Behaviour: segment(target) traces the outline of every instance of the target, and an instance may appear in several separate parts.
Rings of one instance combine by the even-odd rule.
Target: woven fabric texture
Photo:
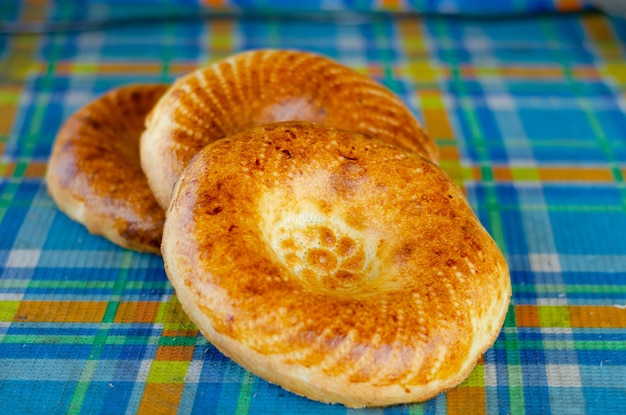
[[[406,11],[437,12],[453,14],[460,13],[478,13],[482,14],[542,12],[554,10],[559,11],[568,11],[586,8],[599,4],[618,3],[624,0],[500,0],[496,1],[488,0],[300,0],[296,1],[290,0],[39,0],[45,2],[64,7],[74,7],[78,1],[81,5],[106,4],[125,5],[132,4],[152,7],[166,5],[180,7],[198,6],[212,8],[263,9],[263,10],[308,9],[379,11]]]
[[[626,38],[626,22],[591,13],[511,19],[385,18],[333,21],[274,19],[185,19],[108,27],[104,30],[54,32],[40,35],[0,35],[0,414],[53,413],[344,414],[571,414],[626,413]],[[167,279],[160,257],[127,251],[91,234],[58,210],[46,191],[43,178],[53,140],[64,120],[77,109],[110,88],[133,82],[169,82],[193,69],[242,50],[265,47],[302,49],[324,54],[382,82],[406,102],[436,140],[441,152],[441,165],[465,191],[474,210],[508,258],[513,286],[512,302],[502,333],[462,385],[425,403],[359,411],[309,401],[259,379],[220,354],[185,316]],[[1,2],[0,13],[4,22],[76,21],[140,14],[146,7],[129,4]]]

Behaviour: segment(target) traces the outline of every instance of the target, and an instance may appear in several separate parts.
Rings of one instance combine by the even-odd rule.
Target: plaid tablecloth
[[[473,207],[508,258],[513,285],[512,303],[501,336],[462,385],[425,403],[362,411],[371,414],[626,414],[626,24],[594,13],[514,19],[394,18],[321,20],[255,19],[179,20],[107,27],[103,30],[0,36],[0,413],[181,413],[252,414],[361,413],[336,405],[323,405],[291,394],[248,373],[215,350],[185,316],[164,273],[161,257],[127,251],[91,234],[60,212],[48,195],[42,180],[53,139],[63,121],[74,111],[109,88],[132,82],[169,81],[199,66],[241,50],[265,47],[302,49],[326,54],[389,86],[411,107],[441,148],[441,164],[464,189]],[[3,22],[68,21],[139,15],[148,9],[122,3],[17,3],[0,3]]]

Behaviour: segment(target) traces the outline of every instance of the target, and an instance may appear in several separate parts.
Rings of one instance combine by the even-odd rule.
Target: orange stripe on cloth
[[[447,411],[447,415],[482,415],[486,413],[485,394],[485,389],[482,387],[460,387],[451,390],[446,393]]]
[[[53,2],[50,0],[26,0],[22,2],[22,9],[23,11],[22,16],[22,20],[27,21],[40,21],[46,18],[46,11],[49,9],[46,7],[32,7],[35,6],[48,5]]]
[[[591,328],[626,328],[626,309],[613,306],[569,306],[568,308],[570,321],[572,327]]]
[[[375,3],[377,3],[378,7],[384,10],[399,10],[401,9],[400,4],[400,0],[379,0]]]
[[[458,147],[454,146],[443,146],[439,147],[439,152],[440,160],[450,161],[454,161],[458,162],[460,160],[460,156],[459,152]]]
[[[626,309],[620,307],[610,306],[549,306],[519,305],[515,307],[515,316],[518,327],[566,327],[589,328],[626,328]]]
[[[608,168],[597,168],[587,167],[581,168],[573,167],[565,168],[555,167],[551,168],[543,167],[538,169],[540,179],[544,181],[561,181],[584,182],[588,181],[599,182],[610,182],[615,181],[611,172]]]
[[[582,67],[577,67],[573,66],[572,69],[572,73],[576,79],[589,79],[598,80],[601,76],[597,68],[584,66]]]
[[[89,323],[102,321],[107,306],[107,302],[73,301],[22,301],[13,319],[16,322],[78,322]]]
[[[512,181],[514,177],[510,168],[501,166],[496,166],[492,168],[492,169],[494,180],[501,182],[505,182]]]
[[[47,163],[43,162],[30,162],[26,168],[24,176],[30,178],[43,178],[45,174],[47,167]]]
[[[539,327],[539,315],[537,306],[525,305],[519,305],[514,308],[515,312],[515,316],[516,322],[518,327]]]
[[[615,37],[613,32],[609,24],[609,20],[605,17],[600,15],[591,15],[589,16],[585,16],[581,21],[582,24],[589,36],[596,42],[615,42]]]
[[[402,36],[403,45],[407,52],[411,50],[423,51],[427,51],[426,42],[426,38],[424,35],[424,25],[422,19],[417,18],[415,19],[402,19],[397,21],[396,24]]]
[[[370,77],[382,77],[384,73],[383,69],[381,65],[377,63],[373,63],[364,68],[365,70],[363,71],[359,71],[361,73]],[[358,69],[356,68],[354,69],[358,71]]]
[[[175,337],[194,337],[198,336],[199,330],[176,329],[164,329],[162,332],[162,336]]]
[[[580,10],[582,7],[581,1],[577,0],[557,0],[555,5],[557,10],[564,11],[571,11]]]
[[[215,7],[223,8],[227,6],[227,0],[202,0],[202,3],[205,5]]]
[[[158,347],[155,358],[155,360],[168,361],[190,361],[192,360],[195,347],[193,346],[162,346],[164,345]]]
[[[114,320],[117,323],[147,323],[155,321],[160,303],[158,302],[120,302]]]
[[[144,415],[168,414],[177,412],[181,396],[185,385],[181,383],[147,383],[145,387],[139,409],[137,414]]]
[[[0,103],[0,114],[3,114],[0,118],[0,135],[9,135],[16,117],[17,111],[17,105],[5,104]]]
[[[422,112],[426,130],[431,138],[438,140],[454,140],[454,134],[445,109],[424,109]]]

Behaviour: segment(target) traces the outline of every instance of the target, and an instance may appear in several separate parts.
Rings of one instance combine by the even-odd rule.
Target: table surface
[[[124,250],[88,232],[57,209],[42,180],[53,139],[65,119],[77,109],[110,88],[133,82],[167,82],[198,67],[238,51],[256,48],[296,48],[325,54],[387,85],[408,104],[439,144],[442,166],[465,191],[472,207],[508,258],[513,286],[512,301],[502,333],[462,385],[425,403],[362,411],[391,414],[626,413],[626,22],[586,13],[582,14],[499,19],[417,18],[351,18],[335,21],[288,19],[189,19],[117,25],[98,30],[0,36],[0,413],[285,413],[359,413],[337,405],[325,405],[296,396],[245,371],[218,352],[185,316],[165,275],[161,257]],[[123,5],[90,4],[77,6],[66,3],[7,7],[3,19],[17,22],[82,20],[122,14]]]

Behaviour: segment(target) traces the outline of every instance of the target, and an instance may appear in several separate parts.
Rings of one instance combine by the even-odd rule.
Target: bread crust
[[[103,236],[118,245],[135,250],[159,254],[164,220],[164,210],[158,205],[145,178],[139,159],[139,141],[145,125],[145,118],[169,86],[159,84],[133,84],[113,89],[84,106],[68,118],[55,138],[45,178],[48,191],[61,210],[74,220],[83,224],[91,233]]]
[[[249,128],[274,122],[296,120],[311,121],[370,135],[415,152],[436,163],[438,155],[435,145],[403,102],[388,89],[366,76],[323,56],[305,52],[286,50],[256,50],[238,54],[178,79],[159,103],[147,121],[147,127],[141,141],[141,161],[153,192],[162,207],[167,208],[174,183],[193,156],[207,144]]]
[[[476,218],[462,192],[441,169],[420,155],[360,134],[304,122],[286,122],[252,129],[216,142],[203,149],[188,166],[175,186],[165,225],[162,251],[167,274],[185,311],[212,344],[248,370],[295,393],[324,402],[340,403],[350,407],[377,406],[423,401],[459,384],[467,377],[483,353],[494,343],[507,313],[511,289],[507,265],[498,247]]]

